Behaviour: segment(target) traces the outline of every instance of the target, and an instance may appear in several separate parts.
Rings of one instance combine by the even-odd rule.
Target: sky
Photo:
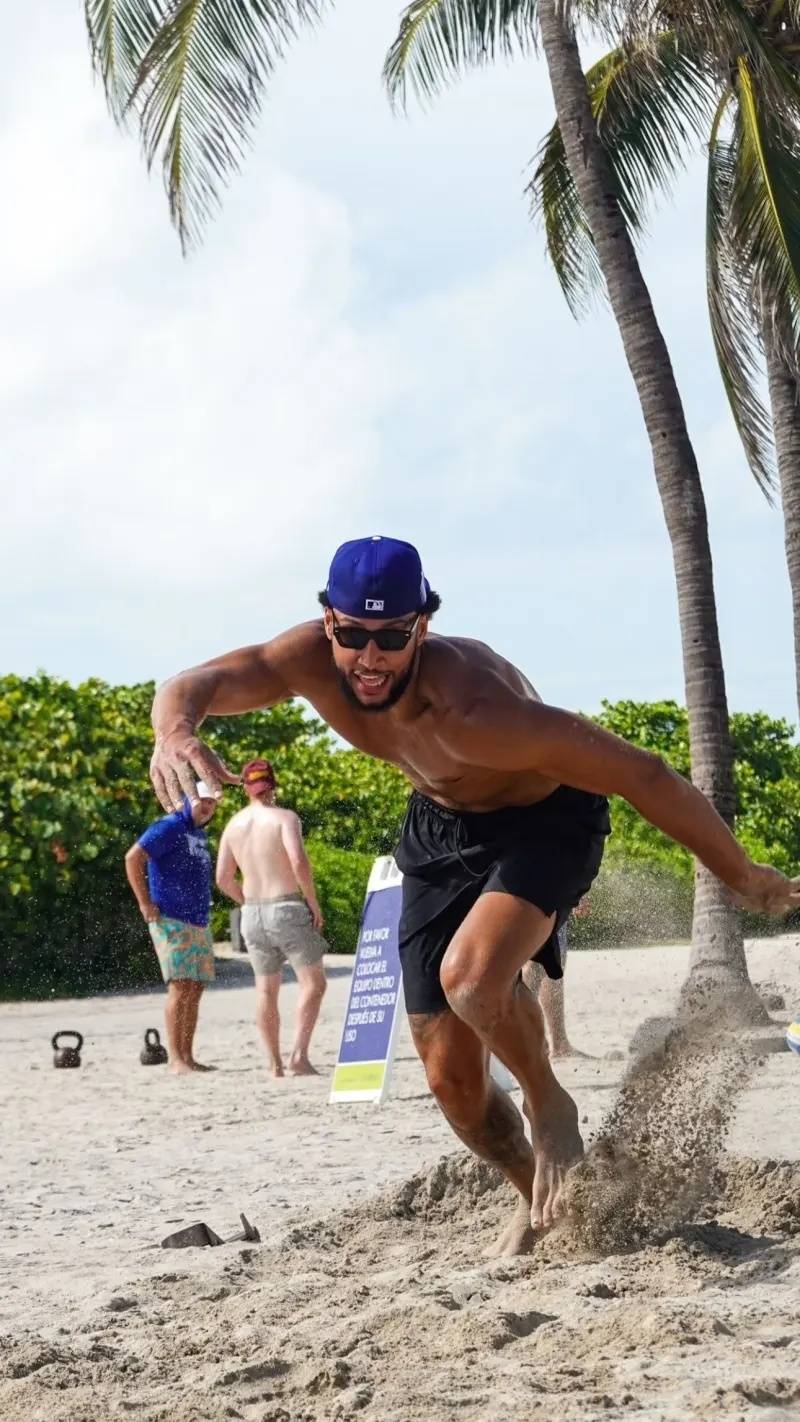
[[[376,532],[413,540],[443,604],[434,630],[480,638],[520,665],[547,701],[592,713],[604,699],[682,697],[682,672],[671,554],[638,405],[615,327],[603,309],[577,324],[565,305],[523,195],[531,158],[553,115],[546,74],[538,61],[520,60],[471,75],[426,111],[393,116],[379,81],[383,55],[395,33],[399,0],[349,0],[296,42],[272,84],[252,147],[199,251],[182,258],[158,174],[147,175],[135,134],[116,130],[91,74],[80,4],[43,0],[9,15],[0,114],[0,161],[6,193],[0,235],[0,466],[6,514],[0,526],[0,672],[128,682],[158,678],[311,617],[337,543]],[[678,376],[707,497],[730,707],[796,718],[790,607],[780,516],[758,492],[739,449],[710,346],[704,292],[702,163],[697,161],[653,220],[642,261]]]

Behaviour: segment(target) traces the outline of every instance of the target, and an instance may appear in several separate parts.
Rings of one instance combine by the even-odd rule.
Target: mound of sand
[[[351,1422],[523,1422],[579,1422],[632,1417],[652,1422],[726,1418],[778,1422],[800,1409],[800,1163],[725,1155],[723,1148],[738,1096],[759,1064],[757,1039],[724,1036],[716,1029],[684,1027],[634,1063],[571,1182],[572,1219],[541,1240],[528,1258],[482,1260],[514,1206],[513,1192],[494,1172],[465,1153],[454,1154],[347,1209],[311,1218],[258,1246],[237,1244],[161,1259],[154,1277],[123,1277],[76,1321],[57,1309],[47,1330],[16,1332],[0,1344],[0,1417],[28,1422],[100,1422],[124,1417],[149,1422]]]
[[[289,1233],[277,1248],[235,1247],[212,1252],[219,1269],[212,1288],[180,1270],[162,1275],[149,1289],[107,1299],[80,1343],[63,1327],[50,1339],[22,1335],[0,1354],[1,1416],[44,1422],[98,1422],[99,1418],[136,1417],[146,1422],[195,1422],[225,1418],[278,1422],[342,1422],[354,1416],[398,1422],[435,1418],[614,1417],[646,1411],[648,1417],[746,1416],[755,1407],[760,1421],[800,1400],[800,1165],[741,1160],[721,1173],[715,1218],[662,1231],[660,1238],[604,1259],[565,1259],[565,1236],[558,1230],[530,1258],[477,1265],[476,1258],[513,1204],[511,1194],[485,1166],[459,1153],[348,1214],[338,1213]]]
[[[618,1098],[570,1183],[571,1239],[591,1252],[607,1253],[645,1241],[654,1234],[696,1216],[721,1190],[720,1165],[726,1134],[738,1100],[759,1063],[760,1040],[730,1026],[727,1031],[716,1017],[700,1014],[672,1028],[660,1045],[635,1060],[622,1085]]]

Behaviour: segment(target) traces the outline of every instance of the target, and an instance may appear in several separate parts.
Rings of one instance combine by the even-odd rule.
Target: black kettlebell
[[[157,1029],[151,1028],[145,1031],[145,1045],[140,1054],[140,1061],[144,1066],[165,1064],[169,1060],[167,1051],[160,1041],[160,1035]]]
[[[52,1047],[54,1051],[54,1068],[73,1068],[80,1067],[81,1063],[80,1053],[82,1048],[84,1039],[81,1033],[76,1031],[64,1031],[55,1033],[52,1039]],[[76,1046],[59,1047],[59,1038],[71,1037],[76,1039]]]

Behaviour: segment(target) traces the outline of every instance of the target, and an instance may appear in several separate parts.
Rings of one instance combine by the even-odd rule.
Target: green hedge
[[[93,679],[77,687],[43,674],[29,678],[0,678],[0,940],[3,946],[2,998],[43,997],[155,982],[159,979],[147,932],[126,883],[122,856],[146,825],[161,813],[146,778],[152,742],[149,715],[154,685],[112,686]],[[341,952],[353,951],[370,862],[395,844],[409,789],[399,770],[336,746],[323,724],[290,703],[270,711],[209,720],[203,734],[236,771],[254,755],[267,754],[277,767],[281,800],[298,811],[307,835],[331,948]],[[574,944],[664,941],[689,934],[691,907],[690,856],[650,827],[624,801],[613,805],[614,829],[603,874],[591,897],[591,916],[573,923]],[[800,753],[789,724],[752,713],[733,717],[740,836],[751,854],[795,875],[800,863]],[[658,751],[684,772],[689,762],[685,712],[673,703],[619,703],[605,706],[599,720],[632,741]],[[240,789],[228,789],[209,832],[214,850],[224,821],[245,802]],[[214,924],[226,938],[229,904],[215,899]]]
[[[693,862],[691,855],[644,820],[628,803],[615,797],[611,803],[613,831],[603,868],[590,897],[591,914],[572,921],[572,940],[577,947],[688,940],[692,932]],[[800,871],[800,750],[793,727],[786,720],[774,719],[759,711],[731,715],[736,797],[736,834],[749,854],[758,862],[767,862],[792,877]],[[690,773],[687,710],[672,701],[645,703],[624,700],[616,703],[604,702],[598,723],[630,742],[660,755],[684,776]],[[791,920],[745,912],[742,916],[746,936],[767,936],[785,931]]]
[[[4,752],[0,764],[0,937],[3,947],[2,998],[45,997],[158,982],[158,971],[148,935],[126,881],[122,857],[147,824],[161,814],[146,775],[153,741],[149,717],[155,686],[113,687],[95,679],[76,687],[40,673],[36,678],[0,678],[0,729]],[[394,845],[409,792],[401,773],[353,751],[337,749],[325,727],[291,703],[270,711],[210,720],[203,733],[234,770],[256,755],[267,755],[276,766],[281,801],[298,811],[307,833],[329,940],[334,951],[353,951],[371,859]],[[229,788],[208,831],[214,853],[225,820],[246,802],[240,788]],[[227,937],[229,903],[215,895],[212,923]]]

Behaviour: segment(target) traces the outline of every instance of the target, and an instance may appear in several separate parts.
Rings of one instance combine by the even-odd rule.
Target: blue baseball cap
[[[374,536],[346,542],[337,549],[331,564],[326,591],[330,605],[348,616],[392,620],[423,610],[431,587],[423,575],[419,553],[411,544],[381,535]]]

